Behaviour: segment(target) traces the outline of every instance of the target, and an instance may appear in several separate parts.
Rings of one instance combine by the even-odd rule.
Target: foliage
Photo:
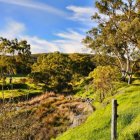
[[[80,54],[68,54],[70,55],[59,53],[60,52],[56,52],[54,53],[44,54],[39,56],[36,63],[35,62],[32,68],[32,72],[29,76],[37,83],[37,82],[41,82],[46,84],[46,89],[49,90],[56,92],[68,92],[72,91],[73,87],[76,83],[78,81],[83,78],[83,77],[88,75],[89,72],[93,70],[95,66],[91,59],[92,56],[88,55]]]
[[[116,58],[108,55],[109,54],[95,54],[92,58],[92,60],[95,64],[96,68],[98,66],[108,66],[109,65],[114,66],[119,68],[119,66],[118,62]]]
[[[29,72],[30,70],[30,62],[31,58],[30,45],[26,42],[28,41],[23,40],[19,41],[17,39],[11,40],[6,39],[1,37],[0,40],[0,61],[1,75],[11,75],[15,74],[20,73],[24,74]]]
[[[124,81],[127,75],[128,77],[128,84],[132,83],[131,82],[132,75],[134,71],[134,66],[138,61],[140,52],[139,48],[140,28],[140,24],[139,9],[140,1],[129,0],[125,1],[120,0],[116,1],[112,0],[108,1],[109,0],[101,0],[96,2],[96,6],[99,12],[94,15],[93,15],[92,19],[96,21],[97,21],[98,27],[93,28],[89,31],[87,36],[84,40],[83,42],[97,54],[102,55],[108,55],[116,58],[118,65],[119,63],[120,70],[122,73],[122,78]]]
[[[95,70],[88,75],[93,78],[93,85],[95,89],[96,93],[99,97],[100,102],[102,102],[105,98],[110,91],[112,96],[114,94],[112,93],[114,90],[114,82],[118,81],[118,77],[119,79],[118,74],[119,74],[116,68],[114,68],[110,66],[99,66],[95,69],[93,69]]]
[[[71,72],[70,66],[69,65],[71,60],[66,56],[57,52],[55,53],[51,53],[46,55],[42,55],[38,58],[37,63],[34,64],[33,67],[32,71],[33,79],[37,80],[46,84],[46,88],[53,91],[58,92],[71,89],[71,87],[70,82],[72,77]]]
[[[76,81],[78,81],[82,78],[86,76],[88,76],[89,72],[91,72],[95,67],[94,61],[92,61],[92,59],[93,55],[83,54],[74,53],[72,54],[67,55],[69,56],[72,62],[71,66],[72,68],[72,76],[73,74],[72,79],[73,79],[72,81],[73,85]]]

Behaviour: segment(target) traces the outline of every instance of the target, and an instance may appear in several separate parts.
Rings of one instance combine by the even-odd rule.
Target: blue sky
[[[16,38],[21,39],[26,39],[31,45],[32,53],[36,53],[51,52],[57,51],[69,53],[78,52],[82,53],[89,52],[89,50],[85,49],[81,42],[81,41],[85,36],[85,32],[89,30],[92,27],[96,24],[90,20],[91,15],[92,15],[97,11],[94,5],[94,0],[0,0],[0,10],[1,8],[0,17],[0,36],[6,37],[10,39]]]

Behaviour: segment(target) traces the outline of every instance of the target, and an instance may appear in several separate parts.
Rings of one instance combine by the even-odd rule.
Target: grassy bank
[[[101,104],[95,104],[97,110],[88,118],[86,122],[81,125],[66,132],[62,135],[57,138],[56,140],[110,140],[110,134],[111,114],[111,99],[113,98],[117,99],[119,104],[118,109],[118,116],[119,114],[118,121],[118,139],[121,140],[131,140],[140,139],[140,91],[140,79],[139,81],[138,79],[134,81],[132,85],[123,87],[118,90],[118,94],[113,97],[107,99]]]

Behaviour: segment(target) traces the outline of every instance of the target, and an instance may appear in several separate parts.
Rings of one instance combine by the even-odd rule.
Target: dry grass
[[[11,104],[8,104],[3,107],[6,107],[10,109],[5,110],[5,113],[3,110],[3,114],[0,120],[0,128],[4,131],[0,131],[0,137],[4,139],[5,140],[10,140],[18,138],[20,140],[26,140],[30,139],[35,140],[48,140],[53,137],[55,137],[59,134],[67,130],[73,123],[75,115],[76,116],[80,114],[83,114],[83,121],[85,120],[86,116],[92,112],[89,105],[77,99],[73,99],[73,98],[69,99],[63,96],[64,95],[60,95],[50,92],[52,93],[46,93],[40,96],[34,98],[29,101],[22,102],[17,104],[13,104],[11,109],[9,108]],[[82,105],[82,108],[78,107]],[[6,139],[4,138],[6,135]],[[5,134],[4,136],[2,135]]]

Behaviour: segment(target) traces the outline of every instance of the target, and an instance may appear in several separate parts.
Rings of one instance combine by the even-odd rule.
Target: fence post
[[[112,103],[112,114],[111,127],[111,140],[117,140],[117,117],[118,117],[117,113],[117,109],[118,103],[117,105],[117,100],[114,100],[113,98]]]

